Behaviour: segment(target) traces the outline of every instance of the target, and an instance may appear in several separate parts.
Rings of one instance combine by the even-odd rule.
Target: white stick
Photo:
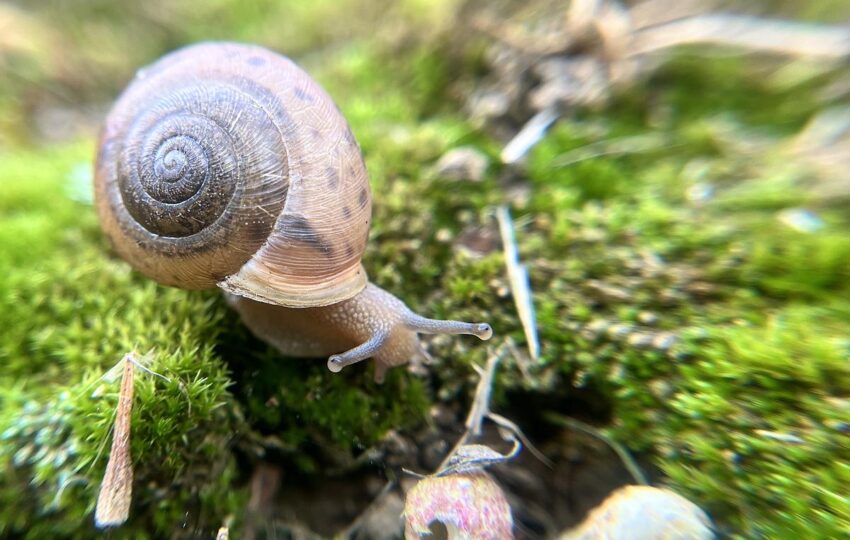
[[[505,206],[500,206],[496,213],[499,224],[501,237],[503,242],[505,258],[510,286],[526,338],[530,356],[534,361],[539,358],[540,347],[537,329],[535,313],[528,275],[525,267],[520,262],[513,229],[513,224],[509,209]]]
[[[503,163],[512,164],[518,161],[535,145],[541,140],[550,126],[558,119],[560,115],[554,108],[550,107],[542,110],[533,116],[503,149],[500,156]]]

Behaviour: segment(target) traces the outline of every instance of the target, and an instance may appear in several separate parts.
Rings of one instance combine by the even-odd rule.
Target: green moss
[[[103,380],[103,375],[129,350],[152,351],[150,367],[170,380],[166,381],[138,371],[132,424],[135,482],[133,522],[122,533],[133,537],[140,529],[153,536],[169,534],[191,515],[196,529],[213,529],[244,506],[246,493],[235,487],[237,446],[251,447],[262,433],[274,433],[283,443],[296,467],[314,472],[319,463],[296,450],[321,443],[324,452],[344,462],[376,442],[388,430],[420,421],[427,406],[425,386],[401,371],[393,372],[383,386],[374,385],[366,368],[331,377],[323,363],[287,361],[250,336],[214,292],[189,292],[161,287],[130,270],[128,265],[114,258],[99,231],[91,202],[72,201],[74,169],[93,155],[90,143],[33,153],[20,153],[0,159],[0,173],[7,189],[0,210],[4,265],[0,298],[0,322],[6,327],[0,338],[0,358],[5,366],[0,378],[0,431],[3,435],[0,460],[5,474],[0,475],[0,531],[26,530],[30,538],[61,535],[88,537],[92,522],[77,518],[91,515],[104,468],[118,383]]]
[[[694,360],[678,368],[676,391],[663,415],[664,425],[678,435],[678,443],[670,446],[663,462],[664,470],[676,484],[699,499],[710,501],[709,508],[720,515],[734,515],[740,532],[748,536],[793,536],[797,534],[839,537],[850,531],[845,497],[835,480],[844,474],[839,463],[848,460],[847,435],[836,428],[847,413],[846,392],[850,379],[847,361],[847,342],[837,337],[849,329],[836,318],[837,312],[804,306],[789,306],[758,325],[722,326],[709,329],[709,338],[700,344]]]
[[[415,310],[432,316],[491,321],[499,338],[525,339],[506,286],[500,249],[475,259],[453,245],[461,231],[494,225],[491,208],[508,200],[508,177],[529,190],[512,201],[520,252],[530,271],[543,354],[526,381],[509,365],[500,372],[494,397],[499,411],[519,407],[506,390],[522,388],[561,397],[592,389],[610,435],[653,458],[665,481],[710,511],[724,532],[741,537],[841,537],[850,527],[845,487],[850,479],[847,438],[850,313],[846,203],[817,207],[826,225],[814,234],[795,232],[777,220],[776,211],[816,201],[779,142],[796,131],[820,108],[815,89],[835,75],[831,73],[789,81],[751,75],[751,60],[728,58],[706,62],[682,53],[647,84],[623,92],[609,110],[563,118],[530,154],[527,170],[505,171],[494,163],[481,183],[449,183],[429,170],[438,157],[453,147],[472,143],[494,159],[500,145],[462,119],[450,85],[459,69],[477,69],[480,60],[433,39],[387,48],[386,37],[349,41],[303,60],[338,101],[362,146],[373,181],[376,214],[364,263],[372,280],[405,299]],[[137,372],[132,451],[137,477],[133,520],[115,536],[154,537],[176,534],[186,524],[209,535],[229,515],[241,516],[247,495],[239,462],[264,452],[298,474],[320,478],[327,465],[344,465],[393,430],[419,425],[434,397],[423,380],[394,369],[383,386],[374,385],[368,367],[330,375],[322,362],[288,361],[249,335],[215,292],[186,292],[156,286],[117,259],[101,237],[86,183],[94,147],[88,142],[0,155],[0,326],[0,535],[27,527],[29,537],[91,537],[90,517],[103,469],[118,384],[101,378],[128,350],[152,351],[150,366],[169,381]],[[135,17],[127,17],[119,39],[146,44],[123,58],[102,58],[91,81],[111,81],[96,92],[81,82],[79,92],[111,97],[132,69],[171,47],[199,37],[250,38],[290,52],[330,44],[330,30],[353,26],[336,2],[324,2],[316,9],[295,6],[287,17],[305,23],[296,37],[277,33],[277,4],[258,2],[240,11],[214,1],[185,30],[166,27],[140,41]],[[470,337],[431,341],[437,399],[466,396],[477,378],[469,363],[483,363],[489,350]],[[111,8],[92,3],[69,25],[72,44],[114,23]],[[391,13],[393,22],[419,16],[411,1]],[[752,153],[734,143],[752,139],[764,145]],[[713,197],[693,197],[692,189],[711,185]],[[96,54],[82,46],[71,63]],[[15,95],[15,87],[0,85],[1,95]],[[22,114],[13,106],[11,126]]]
[[[562,168],[558,157],[592,142],[578,122],[562,122],[534,151],[528,172],[538,191],[527,208],[537,226],[522,239],[532,270],[545,361],[576,386],[600,390],[613,404],[611,434],[637,450],[655,452],[657,464],[674,487],[708,509],[726,533],[741,537],[843,536],[850,530],[846,498],[835,479],[847,474],[839,464],[850,458],[845,434],[850,368],[847,363],[848,268],[846,223],[824,208],[825,227],[813,234],[798,233],[780,222],[776,211],[805,204],[810,198],[798,174],[773,148],[759,156],[714,141],[717,135],[694,136],[696,124],[709,126],[720,111],[733,114],[742,138],[759,131],[777,137],[801,125],[817,108],[801,87],[780,91],[741,78],[748,68],[735,59],[698,65],[681,60],[664,70],[654,89],[675,113],[670,122],[655,128],[662,140],[678,142],[635,154],[614,155]],[[648,129],[628,103],[644,103],[638,90],[602,121],[606,138]],[[707,164],[697,181],[714,185],[714,198],[690,201],[695,158]],[[673,347],[656,347],[642,338],[670,331],[677,335]],[[694,101],[694,88],[709,80],[721,82]],[[658,315],[650,325],[639,322],[642,311]]]

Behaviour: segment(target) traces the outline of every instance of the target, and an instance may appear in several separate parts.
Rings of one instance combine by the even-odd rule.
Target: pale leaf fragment
[[[119,526],[128,520],[132,494],[132,483],[133,479],[132,460],[130,448],[131,418],[134,387],[134,367],[137,362],[133,359],[134,353],[129,353],[124,359],[124,366],[113,433],[113,439],[109,457],[98,498],[95,513],[95,523],[98,528],[105,528]]]

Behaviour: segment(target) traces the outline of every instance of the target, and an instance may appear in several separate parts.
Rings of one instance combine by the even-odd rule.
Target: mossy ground
[[[261,453],[319,481],[328,462],[346,463],[390,431],[416,427],[434,400],[464,400],[476,378],[470,363],[483,363],[489,348],[465,339],[435,340],[430,381],[396,369],[380,387],[363,365],[334,376],[319,362],[285,360],[249,335],[215,292],[188,292],[158,287],[118,260],[101,235],[86,189],[94,137],[46,145],[21,122],[32,112],[23,90],[53,85],[76,98],[109,99],[135,67],[184,42],[212,37],[254,41],[297,55],[340,104],[364,150],[375,193],[374,227],[364,261],[372,279],[424,314],[492,322],[499,338],[524,339],[511,300],[495,292],[506,283],[500,251],[475,259],[452,245],[467,227],[492,226],[493,205],[512,202],[521,256],[529,265],[543,352],[529,382],[510,366],[499,375],[496,406],[509,412],[511,389],[562,395],[591,389],[611,412],[605,419],[586,415],[631,449],[651,457],[666,483],[710,512],[724,534],[750,538],[840,537],[850,533],[850,504],[844,488],[850,481],[850,222],[847,201],[819,199],[812,172],[789,157],[786,141],[823,108],[816,92],[832,75],[784,79],[755,77],[749,60],[680,55],[651,80],[619,96],[608,109],[563,119],[531,153],[526,169],[518,174],[492,166],[482,183],[452,183],[429,173],[434,160],[454,146],[473,145],[495,158],[500,144],[464,120],[454,92],[472,77],[463,70],[469,57],[449,49],[435,29],[371,35],[349,31],[336,43],[329,29],[346,27],[346,8],[356,21],[369,21],[361,2],[323,3],[315,11],[298,8],[285,17],[303,23],[298,34],[279,36],[270,3],[240,10],[209,2],[189,29],[163,26],[149,39],[131,38],[155,17],[146,11],[124,21],[108,10],[73,13],[81,28],[115,32],[116,43],[146,43],[123,56],[101,58],[82,34],[60,32],[49,7],[29,14],[42,24],[46,42],[73,42],[69,61],[100,75],[103,85],[58,77],[36,53],[18,52],[4,58],[28,77],[3,83],[5,119],[0,156],[0,363],[0,534],[23,533],[27,538],[95,536],[90,518],[103,468],[118,385],[101,378],[128,350],[151,351],[151,367],[170,381],[138,373],[133,421],[133,454],[137,477],[132,519],[115,537],[166,537],[186,528],[211,533],[230,515],[238,525],[248,497],[245,465]],[[661,142],[641,151],[559,163],[587,146],[649,135]],[[824,225],[813,233],[798,232],[778,220],[779,210],[804,206],[817,212]],[[447,7],[408,2],[388,13],[391,21],[441,20]],[[730,138],[770,140],[756,153],[738,150]],[[715,189],[711,197],[692,196],[707,185]]]

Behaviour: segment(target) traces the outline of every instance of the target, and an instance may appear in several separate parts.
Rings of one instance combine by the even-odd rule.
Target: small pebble
[[[815,213],[806,209],[800,208],[791,208],[781,211],[777,216],[780,221],[787,226],[799,232],[812,234],[816,232],[824,227],[824,221]]]
[[[653,336],[652,334],[637,332],[629,335],[626,341],[629,345],[634,347],[641,348],[649,347],[653,342]]]
[[[850,422],[836,421],[832,420],[828,420],[825,424],[826,426],[839,432],[845,434],[850,434]]]
[[[440,522],[456,534],[451,538],[464,538],[482,540],[508,540],[513,538],[513,522],[510,506],[500,486],[488,474],[481,472],[457,474],[440,477],[427,477],[421,480],[407,493],[403,515],[405,522],[405,539],[410,540],[422,540],[433,537],[430,525],[434,522]]]
[[[780,442],[797,445],[806,443],[805,441],[793,434],[759,429],[754,432],[763,437]]]
[[[617,338],[621,339],[627,336],[634,330],[632,326],[626,324],[618,323],[608,328],[607,333],[609,337],[613,338]]]
[[[673,334],[667,332],[663,332],[654,336],[652,343],[653,347],[662,351],[666,351],[672,348],[675,344],[678,338]]]
[[[647,311],[643,311],[638,314],[638,321],[642,324],[649,325],[653,325],[658,322],[658,316],[654,313]]]
[[[497,231],[494,227],[470,226],[464,229],[456,238],[453,245],[456,250],[472,258],[480,258],[501,249],[501,240]]]
[[[605,331],[609,328],[610,324],[608,321],[601,319],[597,319],[590,322],[586,327],[587,330],[592,333],[597,334],[601,333]]]
[[[402,533],[403,522],[399,518],[404,509],[404,500],[396,493],[390,492],[375,502],[364,515],[358,533],[355,537],[379,540],[391,540],[399,538]]]
[[[468,108],[473,121],[484,122],[488,121],[494,118],[500,118],[507,114],[511,106],[511,100],[510,96],[499,90],[494,89],[477,92],[471,96]]]
[[[652,394],[657,398],[661,400],[666,400],[674,394],[675,389],[671,383],[662,379],[657,379],[650,382],[648,386]]]
[[[599,506],[593,510],[583,523],[577,528],[562,534],[559,540],[648,539],[681,539],[706,540],[715,538],[710,520],[703,510],[685,498],[671,491],[647,486],[627,486],[617,490]]]
[[[489,163],[488,158],[481,152],[475,148],[466,146],[453,149],[442,156],[435,165],[434,170],[438,176],[449,180],[462,181],[480,182],[483,178]]]

